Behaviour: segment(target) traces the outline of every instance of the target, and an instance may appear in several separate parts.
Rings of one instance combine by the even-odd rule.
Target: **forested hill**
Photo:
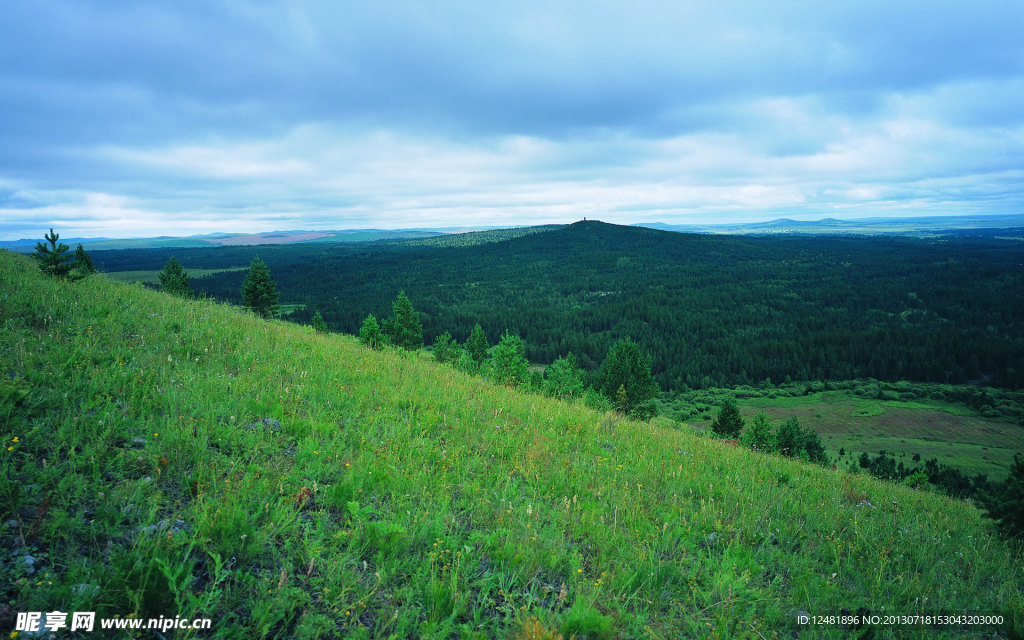
[[[268,263],[285,303],[309,305],[292,316],[302,322],[318,309],[332,329],[354,334],[367,314],[387,316],[396,293],[404,288],[422,317],[426,341],[447,330],[463,341],[476,321],[484,327],[492,343],[507,329],[524,337],[530,359],[544,364],[572,351],[584,366],[593,369],[617,338],[631,335],[649,352],[662,389],[753,384],[769,378],[774,381],[868,377],[956,383],[979,381],[1005,387],[1024,387],[1024,299],[1024,247],[1019,242],[973,238],[930,240],[906,238],[813,236],[787,237],[745,237],[684,234],[582,221],[565,227],[485,245],[457,247],[369,244],[350,247],[260,247],[258,253]],[[177,252],[185,268],[244,266],[255,250],[250,248],[232,254]],[[194,289],[237,302],[243,273],[234,271],[195,279]]]

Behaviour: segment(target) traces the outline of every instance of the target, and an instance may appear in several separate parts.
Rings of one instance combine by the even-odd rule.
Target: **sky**
[[[610,222],[723,223],[770,220],[1024,213],[1024,3],[1017,0],[898,2],[747,2],[458,1],[44,0],[4,4],[0,21],[0,240],[40,237],[50,226],[66,237],[132,237],[305,229],[410,228],[567,223],[586,217]]]

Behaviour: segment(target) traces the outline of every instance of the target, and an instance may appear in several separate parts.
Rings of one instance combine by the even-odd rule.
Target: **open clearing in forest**
[[[758,411],[764,410],[774,423],[780,423],[790,417],[796,416],[802,425],[817,430],[830,454],[842,465],[866,452],[873,457],[884,449],[908,466],[918,464],[911,461],[914,454],[920,454],[921,463],[933,457],[943,464],[958,468],[968,474],[985,473],[992,480],[1005,478],[1016,451],[1024,454],[1024,427],[1011,422],[985,418],[965,406],[946,402],[922,400],[912,402],[866,399],[845,391],[825,391],[801,397],[747,398],[738,400],[741,411],[748,423]],[[845,456],[839,458],[838,451],[845,448]]]
[[[159,275],[163,270],[130,270],[128,271],[104,272],[105,275],[112,280],[129,283],[142,282],[155,285],[159,283]],[[234,267],[236,268],[213,269],[199,269],[191,268],[186,271],[193,279],[222,272],[245,271],[248,267]]]

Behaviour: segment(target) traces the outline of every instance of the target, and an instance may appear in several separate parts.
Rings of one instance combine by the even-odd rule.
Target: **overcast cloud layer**
[[[707,2],[321,2],[44,0],[6,5],[0,14],[0,240],[40,236],[50,225],[66,236],[143,236],[242,231],[531,224],[597,218],[612,222],[702,222],[799,218],[1024,213],[1024,2]]]

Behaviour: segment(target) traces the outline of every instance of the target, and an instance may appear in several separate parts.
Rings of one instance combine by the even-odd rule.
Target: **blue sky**
[[[611,222],[698,223],[797,218],[1023,213],[1024,196],[1024,2],[924,2],[441,2],[46,0],[7,4],[0,15],[0,240],[39,236],[51,226],[66,236],[146,236],[238,231],[535,224],[597,218]]]

